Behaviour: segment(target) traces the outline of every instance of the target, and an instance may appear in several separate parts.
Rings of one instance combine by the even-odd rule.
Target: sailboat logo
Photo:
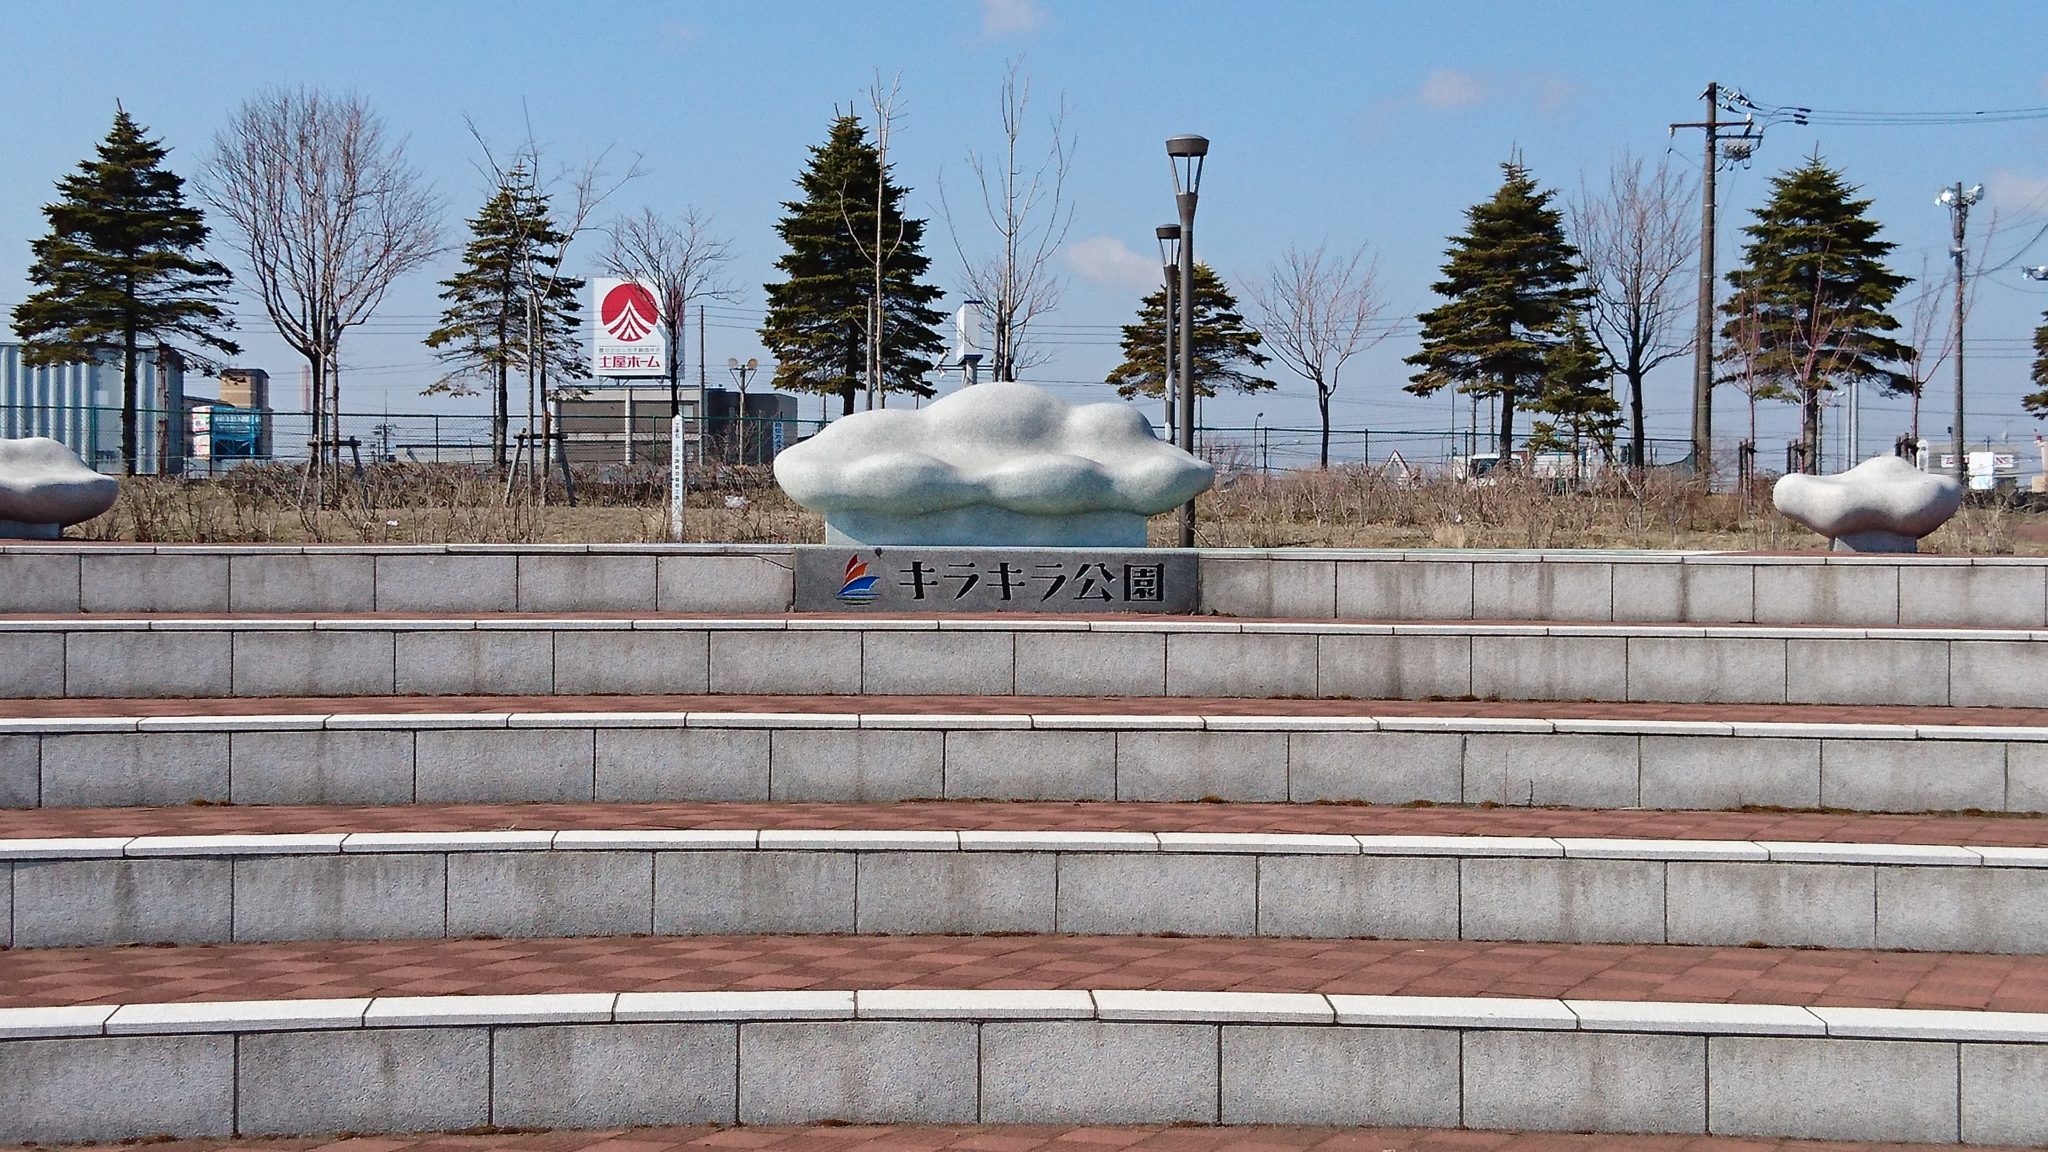
[[[877,599],[876,585],[881,577],[869,574],[869,568],[857,553],[849,559],[845,568],[843,582],[837,596],[843,602],[859,604],[871,603]]]

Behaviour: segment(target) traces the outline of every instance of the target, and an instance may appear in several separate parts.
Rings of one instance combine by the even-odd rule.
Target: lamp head
[[[740,367],[740,363],[736,357],[729,357],[728,362],[728,368],[731,370],[736,370]]]
[[[1944,187],[1938,195],[1936,201],[1937,204],[1943,206],[1950,206],[1955,203],[1956,197],[1954,189],[1950,187]]]
[[[1158,226],[1155,231],[1163,266],[1168,270],[1169,283],[1172,278],[1172,269],[1178,264],[1178,256],[1181,239],[1181,229],[1178,224]]]
[[[1197,135],[1182,135],[1170,138],[1165,144],[1173,172],[1176,197],[1198,195],[1204,162],[1210,144],[1207,138]],[[1188,219],[1192,211],[1191,202],[1183,207],[1183,218]]]
[[[1161,241],[1179,241],[1181,233],[1179,224],[1170,224],[1156,227],[1155,232],[1156,238]]]
[[[1169,138],[1166,144],[1168,155],[1172,157],[1202,157],[1206,155],[1209,145],[1208,139],[1198,135],[1187,134]]]

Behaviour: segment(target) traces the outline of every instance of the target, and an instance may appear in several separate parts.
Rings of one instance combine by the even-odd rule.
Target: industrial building
[[[43,436],[60,441],[98,471],[117,472],[121,466],[122,365],[118,349],[95,362],[42,367],[27,365],[20,343],[0,343],[0,438]],[[145,473],[177,472],[185,454],[184,367],[175,353],[164,357],[161,366],[153,349],[138,355],[138,424],[137,471]]]

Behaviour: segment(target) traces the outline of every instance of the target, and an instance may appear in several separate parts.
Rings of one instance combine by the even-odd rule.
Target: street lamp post
[[[1173,176],[1180,224],[1179,266],[1180,380],[1178,423],[1182,450],[1192,453],[1194,448],[1195,384],[1193,374],[1194,358],[1192,344],[1194,279],[1193,270],[1193,229],[1201,178],[1209,143],[1206,137],[1191,134],[1172,137],[1165,143]],[[1195,543],[1195,504],[1192,498],[1179,510],[1179,545],[1191,549]]]
[[[738,448],[742,463],[751,463],[747,434],[749,426],[745,405],[747,385],[759,368],[758,358],[750,358],[743,363],[736,358],[728,358],[728,369],[735,379],[738,387],[737,418],[740,432]]]
[[[1954,328],[1955,332],[1954,360],[1955,382],[1953,436],[1957,479],[1967,489],[1969,482],[1964,416],[1964,355],[1963,340],[1965,301],[1965,233],[1969,208],[1981,199],[1983,190],[1981,184],[1967,188],[1959,181],[1951,187],[1942,189],[1936,202],[1949,208],[1952,217],[1953,237],[1951,252],[1955,266]]]
[[[1175,282],[1179,276],[1178,253],[1182,230],[1176,223],[1157,227],[1155,233],[1162,260],[1164,290],[1163,325],[1165,342],[1162,364],[1162,392],[1165,416],[1163,426],[1170,442],[1176,440],[1176,402],[1174,338],[1176,329],[1175,310]]]

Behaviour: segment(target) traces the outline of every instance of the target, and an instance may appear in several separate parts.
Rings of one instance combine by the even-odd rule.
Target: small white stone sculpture
[[[1909,553],[1917,551],[1917,540],[1935,531],[1959,510],[1965,493],[1954,478],[1924,472],[1897,456],[1879,456],[1833,476],[1790,474],[1777,480],[1772,499],[1780,514],[1829,538],[1835,551]]]
[[[55,439],[33,437],[21,439],[0,439],[0,538],[57,539],[62,527],[92,519],[112,508],[119,495],[119,481],[91,470],[76,454]]]
[[[825,516],[827,543],[856,545],[1144,547],[1147,517],[1178,507],[1212,485],[1212,467],[1158,438],[1137,408],[1115,403],[1072,405],[1028,383],[992,382],[964,388],[921,409],[875,409],[843,418],[775,458],[775,476],[792,500]]]

